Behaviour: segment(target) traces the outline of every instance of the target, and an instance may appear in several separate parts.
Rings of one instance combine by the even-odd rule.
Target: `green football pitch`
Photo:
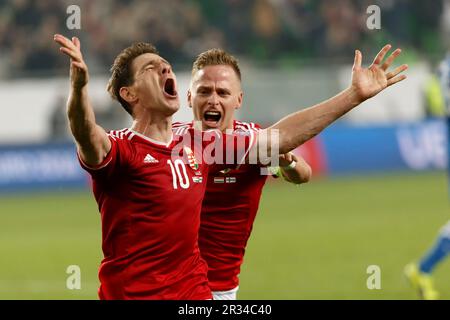
[[[404,174],[318,179],[299,187],[279,182],[271,182],[265,188],[240,277],[239,299],[416,299],[415,295],[403,277],[402,270],[405,264],[416,259],[432,244],[439,229],[450,217],[448,204],[446,175],[442,172],[417,174]],[[0,299],[97,299],[97,271],[101,258],[101,236],[100,221],[95,202],[89,192],[69,192],[31,194],[16,196],[1,196],[0,201]],[[435,274],[436,285],[444,299],[450,299],[450,259],[437,267]],[[81,268],[81,290],[70,290],[66,288],[67,268],[72,264]],[[368,289],[367,280],[373,273],[367,274],[367,268],[373,265],[380,267],[380,289]]]

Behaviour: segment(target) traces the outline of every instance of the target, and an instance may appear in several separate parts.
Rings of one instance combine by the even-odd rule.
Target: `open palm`
[[[399,55],[401,54],[401,49],[395,50],[386,60],[383,64],[381,64],[387,52],[391,49],[391,45],[386,45],[378,54],[372,64],[367,68],[362,68],[362,55],[360,51],[356,49],[355,56],[355,60],[352,75],[352,86],[358,97],[361,102],[374,96],[386,88],[396,83],[406,79],[406,75],[398,75],[409,68],[405,63],[388,73],[388,69]]]
[[[71,61],[70,68],[70,75],[72,87],[77,88],[81,88],[87,84],[89,79],[89,75],[88,68],[84,60],[81,52],[81,48],[80,41],[77,37],[73,37],[72,41],[65,37],[57,33],[54,37],[54,41],[61,45],[60,51],[70,57]]]

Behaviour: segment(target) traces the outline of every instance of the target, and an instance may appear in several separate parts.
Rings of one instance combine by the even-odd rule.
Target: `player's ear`
[[[191,101],[192,97],[190,89],[188,89],[187,96],[188,105],[191,109],[192,107]]]
[[[238,103],[235,109],[240,109],[241,106],[243,101],[243,92],[241,91],[238,96]]]
[[[137,101],[137,96],[135,95],[133,90],[129,87],[121,87],[119,91],[119,93],[122,99],[123,99],[130,104]]]

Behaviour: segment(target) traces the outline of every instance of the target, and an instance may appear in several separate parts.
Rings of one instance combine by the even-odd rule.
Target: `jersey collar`
[[[133,134],[147,141],[157,145],[159,146],[163,146],[167,148],[172,144],[173,140],[173,132],[171,132],[171,137],[169,141],[167,143],[153,139],[142,134],[131,129],[129,129]]]

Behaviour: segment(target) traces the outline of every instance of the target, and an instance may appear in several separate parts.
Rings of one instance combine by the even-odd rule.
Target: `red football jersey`
[[[192,139],[193,130],[184,133],[184,137],[174,134],[171,143],[165,144],[151,139],[129,129],[110,132],[111,150],[102,164],[95,168],[81,164],[92,176],[94,196],[98,204],[102,222],[102,246],[104,257],[99,271],[100,287],[98,296],[102,299],[206,299],[212,298],[207,279],[207,265],[199,255],[198,238],[201,206],[205,190],[209,166],[197,160],[202,156]],[[190,146],[195,150],[181,154],[173,152],[189,132]],[[245,149],[251,146],[249,137],[246,141]]]
[[[202,206],[199,240],[199,246],[202,257],[208,263],[208,275],[209,285],[212,291],[226,291],[237,287],[239,283],[238,277],[243,259],[247,242],[249,238],[258,208],[262,191],[268,175],[261,175],[261,166],[244,164],[237,169],[220,171],[216,173],[210,172],[207,179],[207,187]],[[256,132],[260,129],[258,124],[234,121],[234,134],[248,134]],[[185,126],[192,126],[192,124],[185,124]]]

